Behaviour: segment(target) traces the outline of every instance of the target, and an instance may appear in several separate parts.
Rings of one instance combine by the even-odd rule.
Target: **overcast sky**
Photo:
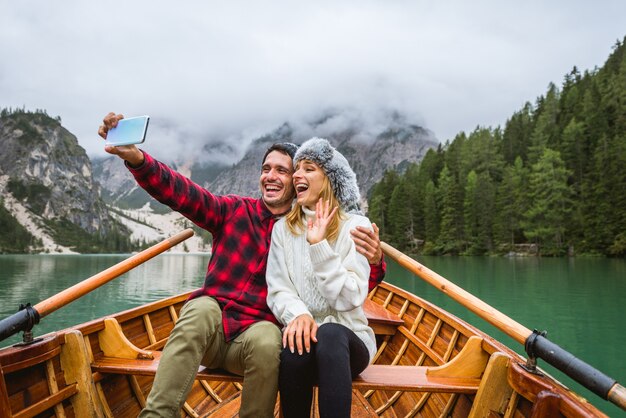
[[[392,1],[219,1],[64,1],[0,0],[0,107],[22,107],[46,110],[52,116],[61,116],[64,126],[74,133],[91,157],[104,154],[96,132],[103,115],[112,110],[128,116],[150,114],[152,120],[146,149],[156,154],[191,152],[198,142],[226,138],[238,146],[288,120],[308,120],[328,108],[347,109],[375,125],[390,110],[398,110],[410,120],[431,130],[442,143],[460,131],[471,131],[477,126],[501,126],[512,113],[545,92],[549,81],[561,85],[564,75],[575,66],[582,70],[602,66],[614,44],[626,36],[626,1]]]

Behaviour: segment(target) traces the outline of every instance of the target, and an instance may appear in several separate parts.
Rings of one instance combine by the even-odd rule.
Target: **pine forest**
[[[602,67],[582,73],[575,67],[565,76],[561,88],[551,82],[544,94],[533,103],[528,102],[511,116],[502,127],[478,127],[471,133],[460,132],[454,139],[427,153],[421,163],[412,165],[402,172],[388,171],[368,196],[369,218],[381,228],[381,238],[402,250],[414,253],[441,255],[517,254],[554,256],[569,255],[626,256],[626,39],[615,43],[612,53]]]

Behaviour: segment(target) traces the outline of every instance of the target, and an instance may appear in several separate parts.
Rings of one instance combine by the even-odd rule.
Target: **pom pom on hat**
[[[346,158],[340,153],[326,139],[314,137],[308,140],[301,145],[296,152],[294,159],[294,167],[299,161],[304,160],[312,161],[319,165],[329,179],[333,191],[343,210],[347,212],[359,212],[360,207],[359,203],[360,199],[360,194],[355,173],[351,168]]]

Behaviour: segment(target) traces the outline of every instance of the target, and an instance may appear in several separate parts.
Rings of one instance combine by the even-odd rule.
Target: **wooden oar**
[[[473,295],[384,242],[380,242],[384,253],[406,269],[415,274],[480,317],[495,326],[518,342],[524,345],[526,350],[530,357],[540,357],[598,395],[607,400],[626,410],[626,388],[604,374],[547,339],[543,334],[530,330]]]
[[[0,321],[0,341],[20,331],[28,330],[42,318],[114,279],[192,236],[194,233],[192,229],[187,229],[147,249],[140,252],[117,264],[89,278],[84,280],[41,302],[32,307],[28,307],[9,317]]]

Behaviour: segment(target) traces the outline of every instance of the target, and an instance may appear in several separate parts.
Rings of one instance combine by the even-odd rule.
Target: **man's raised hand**
[[[139,167],[143,162],[145,157],[141,151],[134,145],[126,145],[122,146],[105,146],[105,151],[111,154],[116,155],[123,159],[132,167]],[[98,133],[105,140],[109,131],[109,130],[116,127],[119,121],[125,117],[121,114],[116,114],[113,112],[109,112],[103,119],[103,124],[99,126]]]

